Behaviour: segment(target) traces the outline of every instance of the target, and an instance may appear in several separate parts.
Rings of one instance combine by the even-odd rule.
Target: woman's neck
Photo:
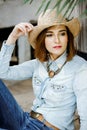
[[[66,51],[64,52],[60,55],[55,55],[50,53],[49,56],[49,58],[53,61],[59,58],[60,57],[65,53],[66,53]]]

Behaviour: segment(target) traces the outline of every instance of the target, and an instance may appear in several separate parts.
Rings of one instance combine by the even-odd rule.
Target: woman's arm
[[[20,80],[25,79],[31,77],[34,69],[34,63],[36,63],[35,60],[26,62],[22,64],[14,66],[9,66],[11,58],[11,57],[15,44],[16,41],[20,36],[25,35],[34,28],[33,27],[31,24],[27,23],[21,23],[17,25],[16,25],[11,33],[8,38],[7,41],[3,43],[3,45],[1,49],[0,56],[0,78],[3,79],[16,80]]]
[[[16,41],[20,36],[27,35],[28,32],[32,31],[33,27],[33,25],[29,23],[21,23],[17,25],[16,25],[11,33],[8,38],[6,44],[10,45],[15,43]]]

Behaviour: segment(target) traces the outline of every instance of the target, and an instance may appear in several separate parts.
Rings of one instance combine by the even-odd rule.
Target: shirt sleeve
[[[86,130],[87,128],[87,65],[83,65],[80,70],[76,73],[75,78],[74,87],[76,98],[77,103],[77,107],[78,113],[80,117],[80,130]]]
[[[13,45],[7,45],[4,41],[0,52],[0,77],[1,79],[10,80],[23,80],[31,78],[33,74],[34,70],[37,66],[37,61],[36,59],[24,62],[24,63],[18,65],[10,66],[10,62],[11,58],[15,45],[11,44]]]

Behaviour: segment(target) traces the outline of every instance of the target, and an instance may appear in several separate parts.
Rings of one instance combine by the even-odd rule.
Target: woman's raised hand
[[[33,25],[29,23],[20,23],[16,25],[11,33],[8,38],[6,44],[12,44],[16,42],[16,40],[21,36],[29,34],[27,33],[33,30]]]

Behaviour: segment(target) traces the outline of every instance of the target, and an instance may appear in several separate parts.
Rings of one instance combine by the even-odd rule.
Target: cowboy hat
[[[44,14],[43,12],[39,15],[38,19],[38,23],[37,26],[35,26],[31,32],[29,32],[28,36],[29,42],[34,49],[35,47],[36,40],[39,34],[45,29],[52,26],[57,25],[63,25],[67,26],[70,31],[73,35],[75,38],[77,36],[80,30],[80,23],[78,19],[76,18],[71,19],[73,20],[67,21],[61,14],[57,15],[55,8],[54,10],[48,9]]]

